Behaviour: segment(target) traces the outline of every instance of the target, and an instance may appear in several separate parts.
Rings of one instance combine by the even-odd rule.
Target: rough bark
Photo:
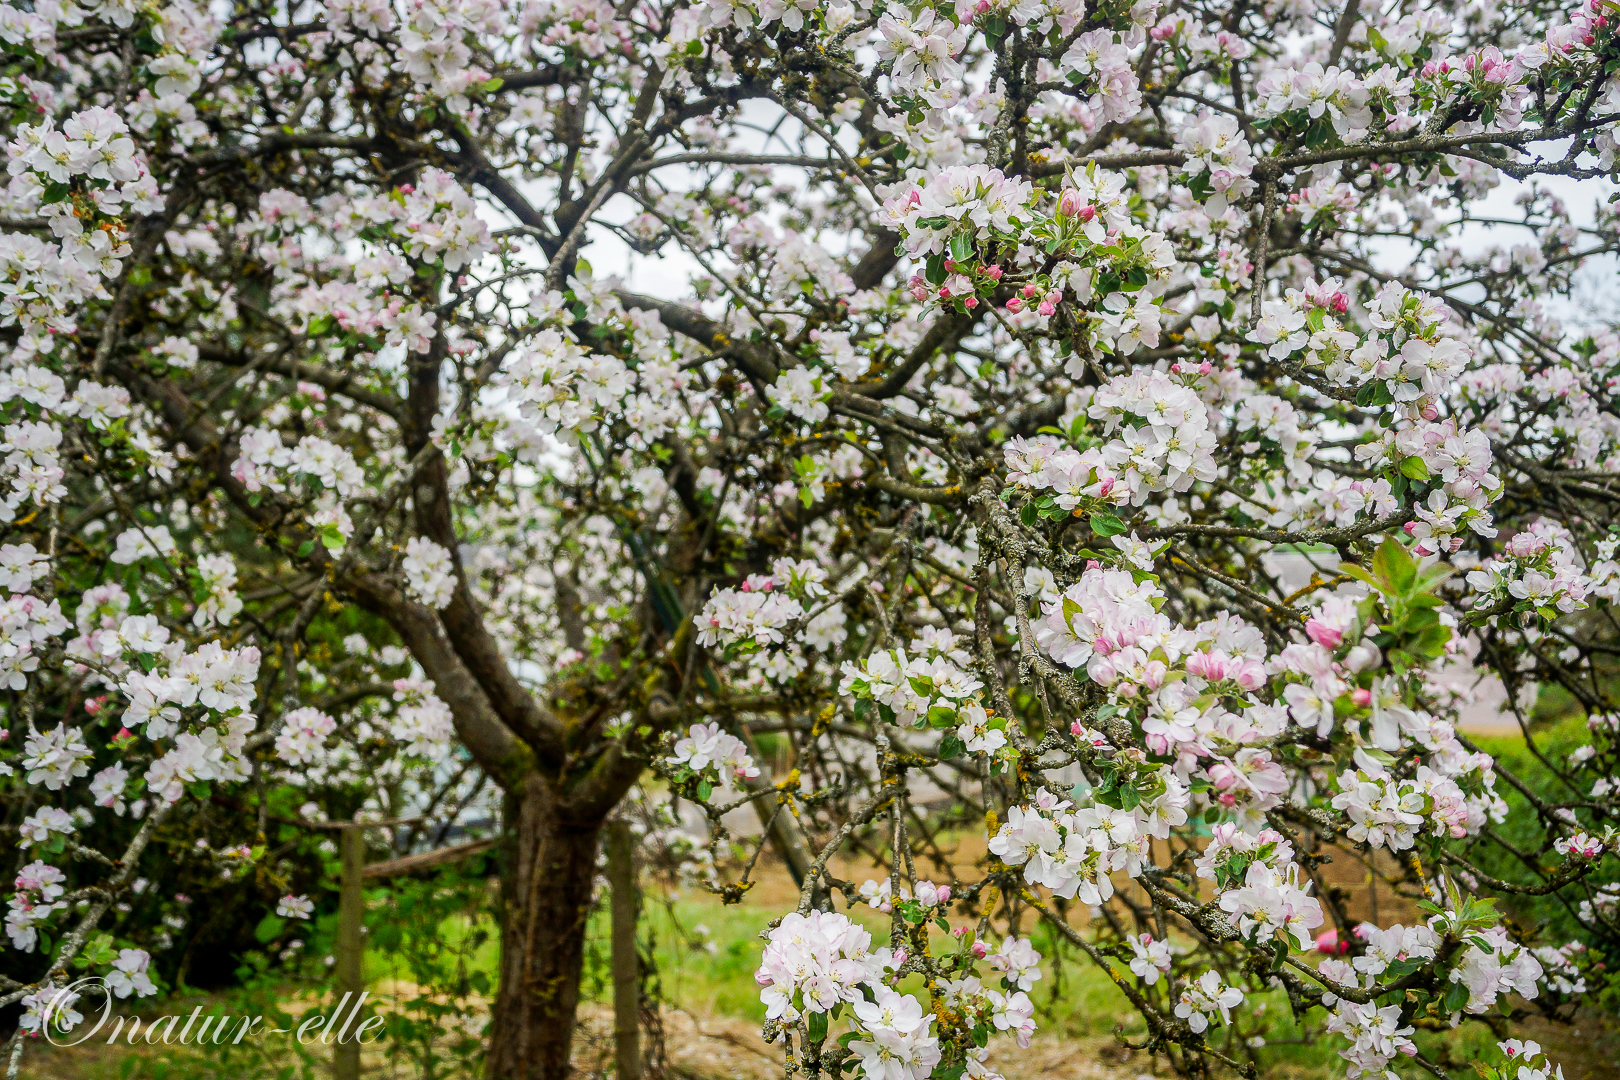
[[[503,859],[500,980],[486,1071],[489,1080],[563,1080],[570,1075],[570,1050],[579,998],[586,924],[589,917],[602,819],[572,820],[551,782],[536,774],[507,799],[507,831],[500,846]]]

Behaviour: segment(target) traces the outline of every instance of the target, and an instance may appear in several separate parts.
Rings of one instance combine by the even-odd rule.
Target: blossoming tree
[[[129,915],[148,845],[217,799],[248,808],[264,785],[393,776],[391,811],[436,813],[487,782],[501,793],[502,958],[487,1067],[495,1079],[565,1077],[600,825],[650,766],[716,824],[746,804],[804,888],[797,912],[760,911],[767,1029],[800,1071],[891,1080],[990,1075],[989,1046],[1028,1044],[1040,957],[1007,920],[1031,914],[1111,973],[1147,1023],[1148,1046],[1186,1072],[1255,1068],[1253,995],[1273,992],[1340,1046],[1350,1075],[1445,1073],[1411,1039],[1416,1027],[1568,1010],[1586,990],[1586,960],[1620,946],[1615,874],[1614,519],[1620,341],[1576,295],[1615,251],[1616,3],[1016,2],[330,0],[293,4],[39,0],[0,7],[8,183],[3,200],[3,532],[6,842],[20,857],[7,928],[27,975],[0,983],[0,1003],[29,1007],[6,1060],[16,1076],[27,1036],[90,1007],[59,991],[86,970],[123,995],[147,993],[156,930]],[[1458,733],[1459,695],[1437,673],[1467,659],[1500,678],[1521,721],[1539,686],[1558,685],[1590,719],[1593,738],[1538,792]],[[1412,925],[1357,925],[1320,871],[1333,850],[1361,855],[1425,911]],[[987,830],[990,856],[975,876],[935,883],[915,863],[938,824]],[[1548,894],[1566,900],[1581,939],[1549,942],[1494,907]],[[856,839],[894,853],[886,880],[839,881],[833,856]],[[1531,848],[1499,832],[1509,788],[1541,831]],[[750,743],[769,731],[788,747],[789,768],[767,776]],[[861,903],[891,915],[884,946],[847,915]],[[632,252],[644,286],[592,273]]]

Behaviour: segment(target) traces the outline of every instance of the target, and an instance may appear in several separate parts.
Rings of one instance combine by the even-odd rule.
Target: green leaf
[[[86,944],[77,960],[81,966],[91,966],[108,963],[115,959],[117,954],[113,946],[113,940],[112,935],[104,932],[96,935]]]
[[[956,735],[948,735],[942,739],[939,748],[939,760],[951,760],[965,753],[965,745]]]
[[[314,550],[314,542],[310,540],[306,540],[297,548],[297,556],[301,558],[309,556]]]
[[[824,1040],[828,1032],[828,1018],[826,1013],[820,1012],[807,1013],[806,1020],[807,1031],[809,1039],[813,1042]]]
[[[1126,531],[1126,525],[1121,519],[1111,513],[1093,513],[1090,517],[1091,528],[1098,536],[1109,537],[1120,534]]]
[[[957,719],[956,709],[943,705],[934,705],[927,710],[927,721],[932,728],[939,729],[955,726]]]
[[[713,791],[713,785],[706,781],[700,781],[697,787],[697,794],[700,801],[707,802],[711,796]]]
[[[1038,517],[1037,512],[1033,504],[1027,502],[1020,507],[1019,516],[1022,523],[1027,527],[1033,527],[1037,523]]]
[[[1400,469],[1401,473],[1411,479],[1418,482],[1427,483],[1431,477],[1426,465],[1422,458],[1417,456],[1412,456],[1404,459],[1401,464]]]
[[[267,944],[279,937],[286,924],[286,920],[273,914],[267,914],[257,925],[254,932],[256,939],[262,944]]]
[[[1466,1006],[1470,998],[1470,993],[1466,985],[1460,982],[1451,984],[1446,993],[1444,999],[1443,1007],[1446,1012],[1459,1012]]]
[[[1373,573],[1395,593],[1401,595],[1409,595],[1416,578],[1416,564],[1402,544],[1392,538],[1386,538],[1375,554],[1373,561]]]

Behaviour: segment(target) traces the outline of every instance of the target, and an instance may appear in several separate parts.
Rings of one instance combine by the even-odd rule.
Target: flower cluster
[[[694,619],[699,631],[699,643],[705,646],[760,648],[783,642],[785,629],[808,613],[806,602],[827,595],[825,569],[808,562],[782,558],[775,561],[770,575],[751,575],[735,588],[717,588]]]
[[[404,746],[405,752],[412,755],[436,760],[443,757],[454,735],[454,721],[449,707],[434,694],[434,682],[424,679],[395,679],[393,697],[396,707],[390,730],[392,737]]]
[[[686,736],[675,741],[670,755],[665,758],[665,763],[677,783],[698,776],[700,784],[709,786],[758,777],[761,771],[747,751],[746,744],[740,739],[720,729],[718,722],[691,725]]]
[[[450,603],[456,589],[456,576],[451,554],[446,548],[425,537],[413,537],[407,543],[401,565],[411,592],[424,603],[435,609],[442,609]]]
[[[1588,607],[1586,597],[1592,581],[1582,572],[1569,531],[1554,523],[1542,519],[1509,538],[1499,554],[1467,574],[1467,581],[1474,591],[1472,610],[1487,613],[1495,620],[1508,613],[1532,612],[1549,621]]]

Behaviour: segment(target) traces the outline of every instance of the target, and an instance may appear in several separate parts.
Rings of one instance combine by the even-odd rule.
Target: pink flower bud
[[[984,275],[995,281],[1001,280],[1004,272],[1000,265],[993,264],[983,268]]]
[[[902,947],[894,952],[893,957],[894,967],[898,968],[904,965],[909,956],[907,950]]]
[[[914,300],[918,302],[924,302],[927,298],[927,289],[923,286],[919,285],[912,288],[911,293]]]
[[[952,936],[958,939],[963,938],[967,933],[969,928],[965,926],[958,926],[952,930]]]
[[[963,300],[964,307],[970,310],[976,308],[979,302],[976,297],[970,296]]]
[[[944,286],[941,286],[938,291],[939,298],[944,299],[948,299],[952,295],[948,287]]]
[[[970,947],[970,951],[976,959],[983,959],[988,954],[988,950],[985,944],[981,941],[976,941]]]
[[[1422,407],[1421,414],[1424,420],[1432,422],[1438,417],[1438,409],[1434,403],[1427,403]]]
[[[1076,216],[1085,204],[1081,199],[1078,193],[1072,189],[1066,189],[1060,193],[1057,205],[1057,212],[1059,216],[1064,218]]]
[[[1032,283],[1025,285],[1020,292],[1025,299],[1031,299],[1039,295],[1040,291],[1038,287]]]
[[[1087,205],[1080,208],[1075,215],[1082,223],[1089,223],[1096,218],[1096,210],[1091,205]]]
[[[981,15],[985,14],[991,10],[991,6],[988,0],[978,0],[974,10],[976,15]]]
[[[1006,308],[1016,314],[1022,311],[1024,306],[1024,302],[1020,297],[1015,297],[1007,301]]]
[[[1254,691],[1265,683],[1265,671],[1264,666],[1260,661],[1251,659],[1243,662],[1235,672],[1229,671],[1228,676],[1234,680],[1241,689],[1248,691]]]
[[[1042,316],[1050,316],[1054,314],[1056,309],[1054,304],[1047,300],[1043,300],[1040,304],[1037,309],[1038,314]]]
[[[1084,730],[1084,725],[1078,720],[1072,722],[1069,729],[1072,735],[1079,737]]]
[[[942,904],[948,902],[952,893],[950,885],[941,885],[937,891],[937,902]]]
[[[1353,703],[1358,707],[1365,707],[1371,704],[1372,698],[1371,691],[1365,688],[1357,688],[1352,692],[1351,697]]]
[[[1338,647],[1343,637],[1342,631],[1312,617],[1306,624],[1306,633],[1312,641],[1328,649],[1334,649]]]

